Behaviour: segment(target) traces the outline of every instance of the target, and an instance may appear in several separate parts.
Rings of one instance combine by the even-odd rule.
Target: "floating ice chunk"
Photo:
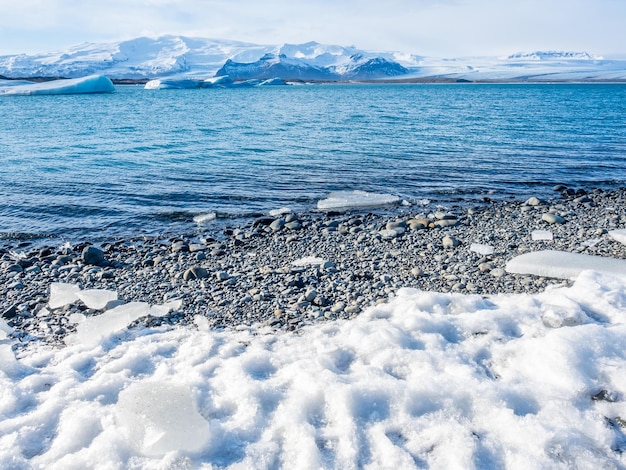
[[[70,315],[69,314],[68,320],[70,324],[77,324],[82,322],[86,320],[87,319],[86,315],[85,315],[81,313],[74,313]]]
[[[626,260],[613,258],[595,256],[551,250],[545,250],[524,254],[511,259],[506,266],[506,271],[510,273],[521,274],[528,274],[547,277],[567,279],[575,279],[582,271],[589,270],[596,271],[602,273],[622,276],[626,276]]]
[[[161,305],[154,305],[149,309],[149,314],[154,317],[161,317],[166,315],[171,311],[180,309],[182,306],[182,302],[181,298],[176,300],[172,300]]]
[[[619,243],[626,244],[626,229],[619,229],[617,230],[613,230],[608,232],[609,236]]]
[[[217,214],[215,212],[211,213],[200,214],[193,217],[193,221],[197,224],[201,224],[215,220],[217,218]]]
[[[0,96],[11,95],[43,95],[76,94],[107,93],[115,92],[115,88],[111,80],[106,77],[99,75],[91,75],[83,78],[56,80],[40,83],[25,84],[8,87],[0,87]]]
[[[271,78],[273,79],[269,79],[265,80],[258,84],[258,86],[271,86],[282,85],[286,85],[286,84],[282,79],[278,78]]]
[[[484,244],[472,243],[470,246],[470,251],[477,253],[481,255],[487,255],[492,254],[494,253],[494,249],[492,246]]]
[[[356,190],[354,191],[342,191],[330,193],[327,199],[318,201],[317,208],[324,211],[335,210],[346,210],[360,208],[365,208],[381,206],[399,203],[400,199],[396,196],[389,194],[380,194]]]
[[[169,78],[167,79],[157,79],[148,81],[144,87],[144,89],[192,89],[201,87],[201,82],[197,80],[189,79],[183,79]]]
[[[52,282],[50,285],[50,293],[49,308],[54,309],[59,308],[77,301],[80,290],[79,286],[74,284]]]
[[[121,305],[105,312],[101,315],[90,317],[78,324],[76,333],[68,337],[68,343],[77,343],[89,345],[94,345],[107,336],[123,329],[133,321],[143,316],[147,316],[150,312],[149,304],[144,302],[132,302],[127,304]]]
[[[327,262],[326,261],[325,259],[317,257],[310,256],[308,257],[304,257],[293,261],[292,264],[294,266],[309,266],[322,265]]]
[[[286,207],[281,207],[283,208],[280,208],[269,211],[268,215],[274,217],[278,217],[282,215],[289,214],[293,211],[291,209]]]
[[[534,241],[541,241],[543,240],[548,241],[553,240],[553,235],[551,231],[543,230],[533,230],[531,233],[531,239]]]
[[[172,451],[193,452],[198,452],[207,444],[211,436],[209,423],[198,413],[194,400],[188,387],[162,382],[146,382],[133,384],[121,392],[116,407],[116,419],[126,432],[132,444],[143,454],[149,456],[160,456]]]
[[[88,289],[77,292],[77,296],[88,308],[98,310],[104,309],[109,302],[114,301],[118,299],[118,295],[116,291],[101,289]]]

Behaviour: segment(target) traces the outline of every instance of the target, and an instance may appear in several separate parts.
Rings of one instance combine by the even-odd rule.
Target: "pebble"
[[[51,332],[63,330],[67,335],[77,327],[69,321],[69,315],[84,314],[76,304],[56,311],[53,317],[41,307],[48,302],[50,282],[75,282],[82,288],[117,290],[123,301],[144,301],[154,305],[172,299],[185,299],[180,310],[162,318],[145,319],[144,325],[175,324],[193,324],[194,315],[203,315],[214,328],[260,323],[279,329],[296,329],[308,322],[351,318],[369,306],[385,301],[402,287],[441,292],[471,292],[481,295],[518,292],[541,292],[549,284],[563,281],[510,275],[503,268],[510,257],[536,249],[555,249],[626,258],[626,246],[613,241],[606,233],[626,222],[626,188],[602,193],[558,194],[544,204],[568,219],[567,233],[555,225],[553,240],[531,240],[533,230],[538,227],[538,213],[525,201],[475,203],[468,209],[458,205],[424,215],[405,215],[406,208],[381,209],[381,213],[328,214],[308,213],[256,219],[241,227],[214,229],[171,237],[131,240],[102,245],[102,262],[88,265],[82,254],[89,245],[31,250],[4,241],[5,249],[0,251],[0,285],[4,285],[2,318],[20,334],[53,342],[63,341],[63,336],[54,336]],[[310,265],[294,266],[292,262],[306,258],[321,260]],[[439,226],[451,224],[450,233],[442,233]],[[476,250],[480,244],[490,250]],[[388,239],[380,231],[390,231]],[[455,214],[468,214],[459,219]]]

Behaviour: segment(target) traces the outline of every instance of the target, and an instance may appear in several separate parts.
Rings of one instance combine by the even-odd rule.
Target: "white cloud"
[[[420,54],[445,56],[506,54],[520,50],[551,49],[586,50],[600,54],[626,52],[622,37],[622,24],[626,17],[626,3],[621,0],[598,0],[591,5],[587,0],[519,0],[515,2],[503,2],[499,0],[387,0],[338,0],[268,0],[261,2],[254,0],[225,1],[219,0],[110,0],[106,3],[80,0],[21,0],[1,9],[0,22],[0,53],[58,49],[80,42],[125,39],[142,35],[185,34],[263,43],[301,42],[313,40],[372,49],[398,50]]]

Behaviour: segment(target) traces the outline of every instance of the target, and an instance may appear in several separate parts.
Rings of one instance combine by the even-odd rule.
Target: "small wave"
[[[214,212],[210,212],[212,213],[207,213],[199,214],[193,217],[193,220],[195,223],[200,225],[208,222],[213,221],[217,218],[217,214]]]

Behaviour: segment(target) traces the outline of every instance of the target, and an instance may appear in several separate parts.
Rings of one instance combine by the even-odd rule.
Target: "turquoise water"
[[[468,85],[419,85],[314,85],[244,89],[146,90],[139,87],[118,87],[118,93],[107,95],[30,96],[0,98],[0,237],[7,239],[49,237],[66,241],[93,240],[193,230],[193,215],[216,211],[221,218],[244,218],[285,206],[299,211],[315,209],[317,200],[336,190],[361,190],[398,195],[409,201],[428,198],[442,205],[465,200],[549,194],[555,182],[584,188],[622,186],[626,178],[626,84]]]

